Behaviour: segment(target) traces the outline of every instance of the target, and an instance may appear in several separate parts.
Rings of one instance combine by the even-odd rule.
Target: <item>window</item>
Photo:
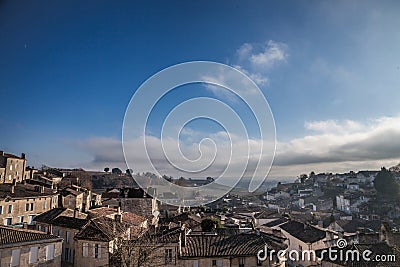
[[[245,258],[239,258],[239,267],[245,267]]]
[[[49,244],[51,245],[47,245],[46,248],[46,260],[53,260],[54,258],[54,244]]]
[[[7,226],[12,225],[12,218],[5,218],[4,221],[4,225],[5,225]]]
[[[33,220],[35,216],[36,215],[29,215],[28,218],[28,224],[31,225],[33,224]]]
[[[220,259],[216,260],[212,260],[212,266],[214,267],[214,266],[218,267],[222,267],[223,265],[223,261]]]
[[[94,258],[101,258],[101,245],[99,244],[94,244],[93,249],[93,254]]]
[[[66,231],[66,243],[69,243],[70,241],[70,232],[68,231]]]
[[[193,260],[193,267],[199,267],[199,261],[197,260]]]
[[[40,225],[38,225],[38,231],[42,231],[42,226]]]
[[[47,207],[47,202],[45,198],[45,201],[43,203],[43,209],[46,209]]]
[[[88,257],[88,243],[83,243],[83,252],[82,250],[83,257]]]
[[[24,216],[20,216],[20,223],[23,223],[24,221]]]
[[[13,207],[14,206],[10,205],[8,207],[8,212],[9,214],[12,213]]]
[[[25,207],[25,211],[29,211],[29,203],[26,203]]]
[[[30,210],[33,211],[34,209],[34,203],[30,203]]]
[[[67,262],[70,262],[70,249],[69,248],[65,248],[64,256],[64,260]]]
[[[172,251],[173,253],[172,249],[165,249],[165,264],[168,264],[173,263],[173,255]]]
[[[10,267],[11,266],[19,266],[20,264],[20,251],[21,253],[20,249],[14,249],[16,250],[12,250],[12,254]]]
[[[29,257],[29,262],[30,264],[35,263],[38,261],[38,247],[32,247],[30,248]]]
[[[0,206],[0,214],[3,214],[3,206]]]

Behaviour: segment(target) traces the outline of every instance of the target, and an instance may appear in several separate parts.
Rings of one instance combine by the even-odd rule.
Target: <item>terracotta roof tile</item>
[[[16,244],[26,242],[33,242],[37,241],[40,242],[46,240],[48,240],[61,241],[62,239],[55,236],[38,231],[23,229],[19,229],[2,226],[0,226],[0,247],[6,245]]]

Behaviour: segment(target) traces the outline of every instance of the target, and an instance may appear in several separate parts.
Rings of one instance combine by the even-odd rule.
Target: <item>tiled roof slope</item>
[[[26,184],[22,184],[16,183],[13,194],[11,191],[12,184],[0,184],[0,198],[4,198],[8,197],[15,198],[26,198],[33,197],[48,196],[57,194],[53,192],[53,190],[48,188],[44,188],[44,192],[42,193],[34,185]]]
[[[79,230],[80,229],[88,223],[88,220],[86,219],[75,218],[71,217],[63,216],[59,216],[51,222],[51,224],[56,226],[68,228],[75,229]]]
[[[326,233],[325,232],[310,225],[307,225],[297,221],[290,221],[280,226],[280,228],[289,233],[289,234],[306,243],[313,243],[318,241],[326,237]]]
[[[264,249],[265,245],[277,251],[286,247],[284,245],[271,240],[268,235],[261,233],[258,234],[254,233],[242,233],[235,235],[225,235],[209,234],[187,235],[186,238],[186,243],[184,247],[182,247],[182,257],[206,257],[237,256],[255,256],[259,250]]]
[[[122,236],[126,232],[128,227],[125,223],[121,223],[107,217],[100,217],[98,218],[92,219],[75,235],[75,239],[82,240],[87,240],[107,242],[111,241],[117,237]]]
[[[55,236],[38,231],[23,229],[18,229],[2,226],[0,226],[0,247],[2,246],[15,244],[27,242],[36,242],[34,241],[42,242],[45,240],[51,240],[58,241],[62,240],[62,239]]]
[[[74,216],[74,212],[72,209],[66,208],[54,208],[50,210],[43,213],[42,213],[34,218],[34,221],[45,223],[52,224],[52,221],[61,216],[73,218]],[[86,219],[87,215],[87,214],[76,211],[75,216],[76,218],[81,219]]]
[[[50,210],[40,214],[40,215],[35,216],[34,221],[46,223],[48,223],[60,215],[65,211],[68,210],[65,208],[54,208]]]

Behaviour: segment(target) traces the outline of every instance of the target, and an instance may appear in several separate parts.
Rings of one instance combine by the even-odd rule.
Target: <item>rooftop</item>
[[[326,235],[325,231],[323,231],[312,226],[296,221],[290,221],[280,226],[280,228],[287,232],[291,235],[300,240],[306,243],[313,243],[318,241],[324,239]]]
[[[125,223],[121,223],[115,220],[111,219],[107,217],[100,217],[98,218],[92,219],[76,234],[74,238],[78,240],[88,240],[95,241],[108,242],[126,233],[128,227]]]
[[[23,184],[17,183],[14,188],[14,192],[12,194],[12,184],[8,184],[4,183],[6,184],[0,184],[0,199],[9,197],[12,198],[31,198],[43,196],[49,196],[57,194],[51,189],[47,188],[40,188],[40,186],[36,186],[28,184]]]
[[[62,239],[55,236],[38,231],[23,229],[19,229],[6,227],[4,226],[0,226],[0,247],[14,245],[12,244],[19,245],[20,243],[29,242],[36,242],[40,243],[48,240],[55,241],[62,241]]]
[[[233,235],[206,234],[202,233],[194,235],[192,234],[186,236],[186,243],[184,247],[182,247],[182,258],[213,257],[220,257],[233,256],[237,257],[244,256],[255,256],[259,250],[264,249],[265,245],[272,249],[279,250],[285,248],[283,244],[271,239],[269,235],[260,232],[256,233],[252,232],[253,233],[244,233]]]

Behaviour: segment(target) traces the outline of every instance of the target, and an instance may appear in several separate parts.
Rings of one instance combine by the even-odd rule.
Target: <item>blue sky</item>
[[[322,171],[339,171],[377,167],[400,162],[400,34],[399,1],[254,1],[250,3],[243,1],[121,1],[117,4],[111,1],[0,1],[0,96],[2,108],[0,115],[0,149],[13,153],[27,152],[29,164],[96,169],[115,166],[125,168],[121,155],[121,129],[125,110],[136,89],[153,74],[171,65],[194,60],[206,60],[224,63],[240,68],[257,81],[269,103],[275,119],[278,142],[276,160],[272,171],[272,175],[295,175],[313,170]],[[174,101],[200,95],[211,96],[224,100],[224,96],[214,94],[207,89],[200,93],[193,90],[189,93],[175,93]],[[197,132],[215,133],[216,129],[201,123],[193,126]],[[152,124],[159,125],[161,120],[155,118]],[[159,108],[168,111],[167,105]]]

